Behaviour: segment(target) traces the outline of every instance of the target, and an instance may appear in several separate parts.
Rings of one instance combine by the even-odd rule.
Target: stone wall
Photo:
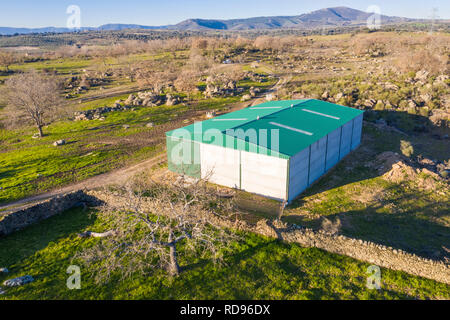
[[[30,225],[78,206],[85,206],[91,204],[95,204],[95,199],[93,199],[84,192],[82,190],[65,194],[25,207],[10,211],[0,218],[0,236],[4,236],[24,228]]]

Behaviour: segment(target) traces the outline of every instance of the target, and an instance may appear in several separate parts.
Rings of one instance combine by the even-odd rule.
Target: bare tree
[[[5,93],[7,104],[5,111],[9,122],[15,123],[27,121],[33,123],[38,129],[41,138],[43,134],[42,128],[45,124],[53,119],[57,116],[62,99],[59,94],[59,83],[54,77],[44,76],[34,71],[26,73],[15,75],[6,81]]]
[[[6,72],[9,72],[9,66],[15,63],[16,62],[16,58],[12,53],[6,52],[0,52],[0,65],[4,67]]]
[[[204,181],[200,180],[192,181],[184,178],[173,184],[165,185],[153,182],[149,183],[136,180],[114,191],[110,191],[115,203],[106,205],[99,213],[99,217],[112,230],[106,233],[98,234],[102,240],[95,246],[75,256],[94,269],[94,273],[98,282],[108,281],[113,272],[120,272],[125,278],[137,272],[144,273],[153,269],[163,268],[172,276],[178,275],[181,271],[179,264],[179,256],[185,261],[196,258],[203,258],[212,259],[216,262],[221,261],[224,250],[232,240],[237,238],[234,234],[218,226],[211,217],[222,216],[231,212],[232,208],[226,200],[220,199],[209,191]],[[211,207],[211,200],[215,202],[214,211]]]
[[[146,64],[142,66],[137,70],[136,75],[136,79],[138,83],[141,87],[151,87],[155,93],[160,94],[164,88],[168,86],[173,84],[176,79],[178,75],[179,71],[173,64],[169,63],[164,63],[164,64],[153,62],[146,62]]]
[[[200,79],[200,74],[194,70],[183,70],[179,75],[177,79],[174,81],[174,85],[177,91],[180,92],[186,92],[186,93],[189,99],[198,87],[199,77]]]

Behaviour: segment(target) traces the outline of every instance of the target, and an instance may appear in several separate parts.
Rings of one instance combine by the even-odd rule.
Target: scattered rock
[[[95,120],[103,120],[105,119],[103,115],[103,114],[111,112],[120,111],[130,110],[131,106],[127,105],[123,106],[121,104],[117,103],[112,107],[107,106],[91,110],[74,112],[74,117],[75,115],[74,121]]]
[[[415,77],[414,80],[419,81],[426,81],[428,78],[429,72],[425,71],[426,70],[422,70],[417,72]]]
[[[445,81],[449,79],[449,76],[447,75],[439,75],[435,80],[433,84],[436,85],[445,85]]]
[[[370,108],[372,108],[376,105],[377,101],[373,99],[368,99],[364,101],[363,106]]]
[[[212,112],[207,112],[206,114],[206,118],[209,119],[213,118],[217,115],[216,114],[213,110]]]
[[[149,128],[153,128],[154,127],[154,123],[152,122],[150,122],[146,124],[146,127]]]
[[[337,101],[343,98],[344,97],[344,93],[341,92],[339,93],[335,96],[335,100]]]
[[[400,88],[396,85],[389,82],[386,82],[384,85],[387,90],[389,90],[398,91],[399,89]]]
[[[61,146],[66,144],[66,141],[64,140],[59,140],[55,142],[54,141],[53,146]]]
[[[173,96],[169,94],[168,96],[167,94],[167,98],[166,105],[169,106],[173,106],[179,104],[181,101],[179,97],[177,96]]]
[[[446,127],[448,128],[450,124],[450,111],[441,109],[434,109],[429,119],[433,124],[434,125],[438,127]]]
[[[27,276],[18,277],[18,278],[11,279],[4,281],[3,285],[7,287],[15,287],[24,285],[30,283],[34,281],[34,278],[31,276],[27,275]]]
[[[244,95],[241,99],[241,102],[246,102],[252,99],[252,96],[249,94]]]
[[[131,127],[128,125],[123,125],[122,128],[127,130],[128,129]]]

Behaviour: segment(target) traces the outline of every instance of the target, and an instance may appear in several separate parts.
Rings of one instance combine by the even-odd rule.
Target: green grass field
[[[0,275],[0,282],[16,276],[31,275],[35,278],[35,282],[21,287],[10,289],[0,299],[450,299],[450,286],[400,272],[382,269],[382,290],[370,290],[366,288],[368,264],[313,248],[303,248],[297,245],[286,244],[249,233],[244,234],[241,241],[235,243],[225,258],[226,265],[219,268],[207,260],[179,261],[184,271],[179,277],[172,279],[163,271],[123,279],[116,273],[109,284],[97,285],[94,281],[89,270],[81,269],[82,290],[68,290],[66,286],[68,267],[78,261],[71,261],[75,253],[99,240],[77,238],[77,233],[87,230],[101,230],[100,221],[93,215],[88,212],[76,209],[59,215],[7,237],[0,239],[0,266],[9,268],[11,272],[7,275]]]
[[[44,128],[45,137],[40,139],[33,139],[32,135],[36,130],[32,127],[14,130],[0,130],[0,203],[11,201],[73,182],[78,181],[128,165],[150,158],[164,150],[164,128],[158,126],[166,124],[170,121],[177,120],[190,110],[205,110],[212,109],[219,110],[229,104],[239,101],[239,97],[203,99],[190,106],[180,105],[170,107],[164,106],[148,108],[138,108],[134,111],[113,112],[106,114],[104,121],[97,120],[73,122],[68,120],[56,122]],[[89,108],[103,105],[118,97],[105,101],[88,103]],[[53,142],[64,138],[68,144],[60,147],[54,147]],[[157,126],[153,128],[145,127],[148,122],[153,122]],[[122,128],[125,124],[130,126],[129,130]]]

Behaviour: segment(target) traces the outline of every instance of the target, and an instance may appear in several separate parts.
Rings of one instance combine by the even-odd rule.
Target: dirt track
[[[117,184],[124,182],[136,174],[145,170],[149,170],[156,165],[166,160],[166,154],[162,154],[130,167],[120,169],[89,178],[81,182],[73,184],[45,193],[29,197],[4,205],[0,205],[0,210],[4,210],[10,208],[16,208],[28,205],[32,203],[44,200],[63,194],[74,191],[86,189],[92,189],[104,186],[106,185]]]

